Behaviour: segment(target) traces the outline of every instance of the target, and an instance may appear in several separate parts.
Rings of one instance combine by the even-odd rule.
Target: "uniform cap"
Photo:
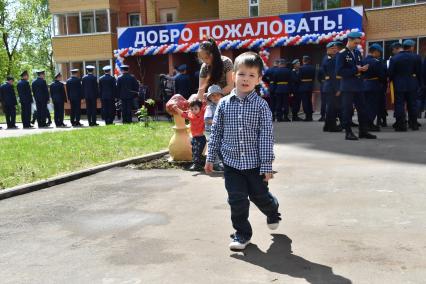
[[[27,74],[28,76],[28,71],[24,70],[26,71],[24,71],[19,75],[22,77],[26,76]]]
[[[127,65],[121,65],[120,68],[122,70],[128,70],[129,68],[129,66]]]
[[[79,69],[71,69],[71,73],[75,73],[79,72]]]
[[[306,55],[304,56],[303,57],[303,61],[307,61],[305,60],[310,61],[311,59],[311,57]]]
[[[91,65],[87,65],[86,68],[86,70],[94,70],[95,68],[95,66]]]
[[[185,64],[183,64],[179,66],[178,65],[177,70],[180,72],[187,70],[187,65]]]
[[[343,42],[339,41],[335,41],[334,43],[336,46],[340,46],[340,47],[344,46]]]
[[[38,75],[46,73],[45,72],[45,70],[36,70],[36,74]]]
[[[395,42],[390,45],[391,49],[401,48],[402,47],[401,43],[397,42]]]
[[[105,71],[110,71],[111,70],[111,66],[109,65],[106,66],[102,68],[104,72]]]
[[[293,65],[300,63],[300,60],[298,59],[294,59],[292,62]]]
[[[220,86],[216,85],[211,85],[208,89],[207,94],[207,98],[208,98],[213,94],[218,93],[223,95],[223,92]]]
[[[380,52],[381,54],[383,51],[383,49],[379,44],[375,43],[369,46],[369,51],[373,51],[375,50]]]
[[[327,49],[332,47],[336,46],[336,42],[332,41],[334,42],[329,42],[326,46]]]
[[[412,40],[408,39],[406,40],[404,40],[402,45],[405,47],[411,47],[416,45],[416,42]]]
[[[356,38],[360,38],[362,37],[362,33],[360,32],[355,31],[348,33],[347,37],[350,38],[354,39]]]
[[[57,72],[59,73],[56,73],[54,78],[56,79],[61,76],[62,76],[61,72]]]

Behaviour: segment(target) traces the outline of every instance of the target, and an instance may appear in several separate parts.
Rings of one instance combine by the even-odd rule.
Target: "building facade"
[[[199,67],[195,51],[186,49],[181,52],[175,47],[151,40],[151,44],[145,40],[145,48],[141,51],[138,46],[133,46],[134,41],[129,41],[126,46],[120,46],[122,33],[128,27],[138,26],[148,34],[150,29],[155,30],[163,24],[170,24],[177,26],[190,27],[216,20],[215,24],[235,20],[235,25],[262,18],[273,21],[274,17],[295,14],[310,16],[318,12],[327,16],[333,14],[333,9],[352,7],[362,7],[362,29],[365,33],[365,49],[371,43],[378,43],[384,47],[384,60],[390,56],[390,45],[394,42],[409,38],[417,42],[416,51],[424,57],[426,53],[426,0],[302,0],[298,1],[280,0],[133,0],[50,0],[50,8],[53,18],[54,35],[52,40],[54,57],[58,69],[67,77],[71,68],[79,68],[84,74],[84,65],[96,65],[98,73],[105,65],[125,62],[131,66],[131,70],[141,82],[149,86],[153,93],[157,92],[158,76],[162,73],[172,73],[175,66],[184,63],[188,65],[190,73],[195,73]],[[310,55],[318,66],[325,51],[324,47],[329,37],[325,40],[314,38],[305,43],[276,46],[266,46],[269,54],[267,58],[269,65],[277,58],[284,57],[289,59],[300,58],[304,55]],[[241,45],[241,48],[231,48],[222,44],[224,55],[234,58],[242,52],[254,46]],[[328,32],[341,33],[343,28],[337,24],[336,29]],[[308,37],[319,34],[313,31]],[[168,34],[163,36],[169,39],[173,35]],[[278,36],[288,36],[288,34],[278,34]],[[266,36],[258,33],[259,38]],[[152,34],[152,39],[157,36]]]

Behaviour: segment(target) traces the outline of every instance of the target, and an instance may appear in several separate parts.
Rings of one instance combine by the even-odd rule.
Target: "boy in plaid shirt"
[[[213,169],[213,162],[218,153],[222,154],[224,165],[225,186],[228,194],[228,202],[231,208],[231,221],[236,232],[231,235],[232,240],[229,246],[231,250],[243,250],[250,242],[252,235],[252,229],[248,220],[250,200],[267,216],[267,226],[273,230],[277,229],[281,218],[278,209],[279,205],[277,199],[269,192],[268,181],[273,178],[272,163],[274,159],[273,146],[272,115],[266,101],[257,95],[255,88],[260,82],[262,77],[263,61],[256,53],[247,52],[242,54],[235,59],[233,77],[236,87],[229,95],[220,101],[213,120],[212,131],[208,147],[208,154],[205,169],[206,173],[211,173]]]

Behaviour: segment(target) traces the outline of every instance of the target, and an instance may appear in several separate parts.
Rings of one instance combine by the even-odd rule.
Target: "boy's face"
[[[194,114],[198,114],[200,111],[200,107],[198,106],[192,106],[191,108],[190,106],[190,111]]]
[[[240,65],[238,70],[237,71],[233,73],[233,77],[238,93],[248,94],[251,93],[260,82],[261,78],[260,72],[259,72],[258,68],[254,67],[249,67],[244,65]]]
[[[213,93],[215,94],[212,94],[209,98],[211,102],[215,104],[219,103],[220,99],[222,98],[222,94],[218,93]]]

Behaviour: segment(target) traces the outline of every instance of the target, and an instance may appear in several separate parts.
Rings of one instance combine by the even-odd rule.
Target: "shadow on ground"
[[[272,234],[272,244],[266,252],[260,250],[257,245],[251,244],[245,250],[244,255],[238,254],[231,255],[231,257],[262,267],[268,271],[285,275],[295,278],[301,278],[312,284],[352,284],[351,280],[339,275],[334,274],[331,267],[309,261],[299,256],[293,254],[291,247],[292,240],[285,235],[279,234]]]
[[[349,155],[401,162],[420,164],[426,164],[426,120],[419,120],[423,125],[419,131],[397,132],[393,131],[392,127],[384,128],[381,132],[375,133],[379,138],[375,140],[346,141],[344,138],[344,133],[326,133],[322,131],[323,123],[317,122],[274,123],[275,135],[275,142],[278,144],[295,144],[303,148]],[[358,135],[358,129],[354,128],[354,132]]]

